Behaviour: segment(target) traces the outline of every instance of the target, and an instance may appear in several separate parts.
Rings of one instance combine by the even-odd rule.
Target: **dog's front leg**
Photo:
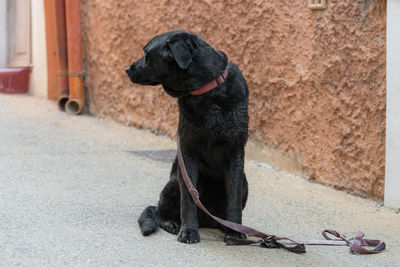
[[[178,235],[178,241],[185,243],[195,243],[200,242],[200,236],[198,231],[199,225],[197,217],[197,207],[192,198],[184,182],[180,169],[179,170],[179,183],[181,195],[180,210],[181,222],[181,226],[180,231]],[[183,150],[182,152],[187,172],[195,188],[197,184],[198,174],[198,165],[197,161],[188,153]]]
[[[229,221],[234,222],[240,224],[242,223],[242,189],[243,183],[242,178],[243,178],[242,174],[244,169],[244,152],[245,151],[241,150],[234,153],[233,152],[229,162],[229,166],[226,171],[224,176],[225,182],[225,188],[227,197],[226,218]],[[243,234],[227,228],[226,230],[225,241],[227,237],[233,237],[243,239],[247,237]]]

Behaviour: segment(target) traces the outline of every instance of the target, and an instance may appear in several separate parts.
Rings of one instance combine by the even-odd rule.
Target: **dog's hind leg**
[[[178,234],[180,229],[180,222],[177,220],[163,220],[161,221],[160,222],[160,227],[166,231],[172,234]]]
[[[143,211],[138,220],[139,226],[141,231],[144,237],[145,236],[150,235],[156,231],[159,225],[159,223],[157,213],[157,208],[153,206],[149,206]]]
[[[159,226],[163,229],[170,233],[175,234],[179,232],[181,223],[180,220],[180,196],[179,185],[177,179],[171,179],[165,186],[160,195],[160,199],[158,203],[158,207],[150,206],[145,209],[142,213],[138,220],[139,225],[142,233],[145,236],[149,235],[155,232]]]
[[[180,194],[178,180],[176,179],[171,179],[164,188],[160,195],[160,199],[158,205],[158,212],[159,224],[161,228],[173,234],[177,234],[179,232],[181,223],[180,218]]]
[[[177,180],[170,180],[162,192],[160,196],[159,207],[159,224],[161,228],[170,233],[175,234],[179,233],[181,223],[180,220],[180,213],[179,215],[180,205],[179,186]]]
[[[177,160],[176,158],[171,169],[170,179],[162,191],[160,195],[160,199],[158,203],[158,207],[150,206],[145,209],[140,216],[138,220],[139,225],[142,233],[145,236],[149,235],[155,232],[159,226],[168,232],[175,234],[179,233],[180,227],[180,193],[179,184],[177,178]]]
[[[169,181],[166,185],[162,191],[160,195],[160,199],[158,203],[158,212],[159,224],[161,228],[170,233],[175,234],[179,233],[181,223],[180,218],[180,192],[179,183],[177,177],[177,159],[175,159],[172,168]]]

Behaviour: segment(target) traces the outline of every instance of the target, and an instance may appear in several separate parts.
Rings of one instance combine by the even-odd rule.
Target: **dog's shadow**
[[[126,151],[126,152],[145,158],[157,161],[164,162],[170,162],[172,163],[176,156],[177,151],[173,149],[168,149],[166,150],[147,150],[137,151],[133,150],[131,151]]]

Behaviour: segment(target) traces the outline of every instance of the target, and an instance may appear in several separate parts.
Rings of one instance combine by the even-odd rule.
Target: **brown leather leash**
[[[294,253],[306,253],[305,245],[317,245],[340,246],[349,246],[351,252],[361,254],[376,254],[384,251],[386,246],[385,243],[379,240],[364,239],[364,232],[358,231],[354,237],[350,238],[334,230],[327,229],[321,232],[325,240],[318,240],[296,241],[287,237],[267,234],[246,226],[222,219],[211,214],[201,203],[199,193],[193,185],[187,173],[182,154],[180,145],[179,134],[177,140],[178,154],[178,159],[181,173],[188,190],[196,205],[204,212],[216,221],[222,225],[238,232],[251,236],[260,238],[260,240],[251,240],[232,238],[227,238],[226,241],[227,245],[245,245],[258,244],[262,247],[269,248],[282,248]],[[362,246],[375,246],[374,248],[369,250]],[[333,235],[339,239],[331,239],[327,234]],[[285,243],[279,242],[277,241],[285,241]]]

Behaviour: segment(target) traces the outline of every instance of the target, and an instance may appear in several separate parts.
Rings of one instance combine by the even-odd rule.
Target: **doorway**
[[[31,58],[31,0],[7,0],[7,67],[24,67],[31,66],[32,61]]]

